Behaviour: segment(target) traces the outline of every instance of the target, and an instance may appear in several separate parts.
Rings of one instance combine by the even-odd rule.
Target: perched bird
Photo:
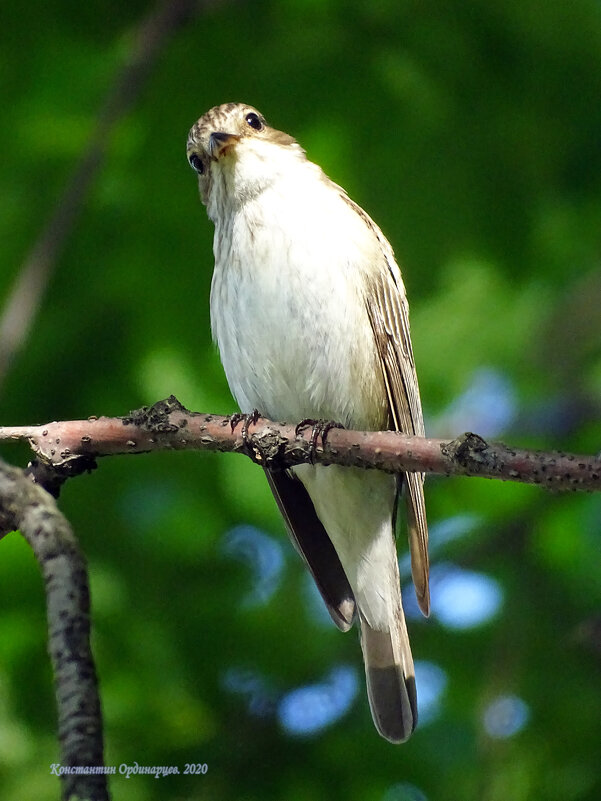
[[[214,246],[215,265],[210,297],[211,325],[229,384],[243,414],[258,410],[271,419],[295,421],[308,418],[337,421],[359,431],[392,429],[413,435],[425,435],[411,340],[405,289],[391,246],[373,220],[314,164],[294,138],[269,126],[259,111],[241,103],[228,103],[209,110],[191,129],[187,143],[187,159],[198,175],[200,196],[215,227]],[[374,470],[306,464],[284,472],[265,472],[294,544],[304,558],[335,624],[345,632],[358,617],[372,718],[380,734],[392,742],[406,741],[416,726],[417,712],[414,667],[402,605],[394,531],[398,494],[405,492],[413,578],[419,605],[426,616],[429,611],[427,531],[422,474],[408,473],[396,477]]]

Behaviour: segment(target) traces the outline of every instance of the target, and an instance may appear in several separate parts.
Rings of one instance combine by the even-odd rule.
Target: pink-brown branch
[[[230,417],[189,412],[173,397],[122,418],[92,417],[85,420],[56,422],[37,426],[0,427],[0,440],[27,439],[38,460],[67,474],[83,458],[89,467],[97,457],[129,453],[141,453],[160,450],[198,450],[244,452],[257,462],[275,469],[282,469],[313,460],[319,463],[379,469],[388,472],[412,471],[449,476],[456,475],[474,476],[536,484],[557,490],[601,490],[601,461],[599,457],[511,448],[499,443],[488,443],[476,434],[465,434],[452,441],[407,436],[394,432],[362,432],[339,429],[330,429],[325,444],[319,440],[316,450],[311,448],[309,429],[296,434],[295,424],[278,423],[262,418],[249,425],[246,442],[242,434],[242,424],[232,428]]]

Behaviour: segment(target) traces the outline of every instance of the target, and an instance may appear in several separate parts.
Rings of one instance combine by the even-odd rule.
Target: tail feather
[[[370,706],[375,726],[383,737],[394,743],[405,741],[414,730],[417,720],[417,708],[414,667],[402,605],[397,554],[392,527],[393,510],[396,498],[396,482],[394,478],[377,473],[333,466],[327,467],[304,465],[294,468],[311,498],[316,512],[335,550],[351,590],[350,597],[359,622]],[[353,618],[347,613],[349,623]]]
[[[389,631],[375,631],[361,614],[361,642],[364,658],[368,695],[372,715],[375,726],[383,737],[394,743],[404,742],[412,733],[417,723],[417,701],[414,666],[404,617],[401,608],[401,617],[393,623]]]

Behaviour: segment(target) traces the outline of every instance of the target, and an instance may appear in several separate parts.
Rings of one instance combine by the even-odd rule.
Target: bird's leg
[[[341,423],[330,420],[318,420],[309,418],[305,418],[299,422],[295,428],[296,437],[300,435],[304,429],[311,427],[312,431],[309,443],[311,464],[314,464],[317,447],[317,441],[321,436],[322,448],[325,446],[327,435],[330,430],[334,428],[345,428]]]
[[[243,422],[241,434],[245,447],[249,448],[249,426],[256,423],[260,416],[259,410],[255,409],[250,414],[240,413],[235,413],[230,416],[230,423],[232,434],[236,427],[241,421]]]

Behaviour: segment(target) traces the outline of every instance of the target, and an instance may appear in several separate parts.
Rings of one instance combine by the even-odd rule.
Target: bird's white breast
[[[257,409],[271,418],[295,420],[310,416],[338,420],[347,425],[370,427],[382,425],[385,396],[365,301],[365,275],[381,256],[376,239],[366,224],[330,183],[326,183],[312,164],[305,162],[277,177],[255,197],[234,205],[225,201],[215,218],[215,266],[211,294],[211,324],[231,390],[243,411]]]

